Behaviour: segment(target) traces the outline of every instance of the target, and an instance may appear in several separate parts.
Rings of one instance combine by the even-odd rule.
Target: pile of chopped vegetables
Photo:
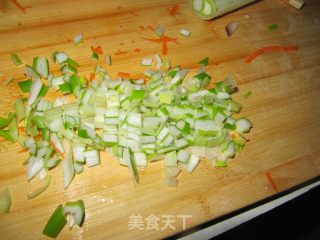
[[[144,74],[148,80],[144,85],[144,79],[133,80],[120,78],[113,80],[101,66],[95,66],[93,79],[90,83],[86,77],[77,73],[79,64],[63,52],[54,52],[53,61],[60,65],[61,73],[55,76],[50,72],[48,59],[41,57],[35,57],[32,66],[26,65],[24,70],[28,80],[18,82],[22,92],[28,94],[27,98],[18,99],[14,104],[15,113],[11,113],[5,118],[0,118],[0,136],[12,142],[18,141],[31,155],[26,161],[28,182],[37,175],[44,179],[48,171],[55,168],[61,161],[64,175],[64,185],[65,189],[72,181],[75,174],[79,174],[84,170],[84,166],[92,167],[100,164],[100,151],[109,151],[118,158],[120,164],[128,167],[136,183],[139,181],[138,170],[157,160],[163,160],[166,171],[165,183],[169,186],[177,186],[176,177],[181,166],[191,173],[199,162],[200,158],[205,157],[215,161],[216,166],[225,166],[227,160],[242,150],[247,140],[244,134],[250,130],[251,124],[247,118],[235,119],[232,115],[241,111],[241,105],[232,99],[231,95],[236,88],[236,82],[229,76],[225,81],[216,83],[214,88],[207,89],[211,77],[204,71],[204,66],[208,64],[208,57],[199,62],[200,68],[199,72],[193,76],[188,75],[189,69],[182,69],[178,66],[165,71],[160,69],[163,64],[159,54],[155,55],[157,70],[146,70]],[[44,98],[50,87],[66,95],[73,95],[75,100],[67,103],[64,98],[56,98],[53,102]],[[51,178],[46,178],[43,187],[30,194],[29,198],[35,197],[46,189],[50,183]],[[141,65],[151,65],[154,59],[144,58]],[[13,59],[19,58],[15,53]]]
[[[123,73],[116,79],[111,79],[104,68],[96,64],[89,80],[78,72],[79,64],[64,52],[55,52],[52,56],[53,63],[60,65],[60,74],[50,73],[48,59],[44,57],[34,57],[32,66],[26,64],[24,71],[27,80],[18,82],[23,96],[14,102],[14,111],[4,117],[0,117],[0,136],[11,142],[18,142],[31,155],[24,163],[27,167],[27,180],[30,181],[37,176],[41,179],[42,185],[28,194],[29,199],[36,197],[47,189],[51,181],[48,171],[62,164],[64,189],[68,187],[76,174],[82,174],[84,166],[91,167],[100,164],[100,151],[108,151],[115,155],[121,165],[128,167],[135,182],[139,182],[139,171],[154,161],[163,160],[165,171],[163,182],[166,186],[177,186],[177,177],[182,168],[191,173],[197,166],[201,158],[211,159],[217,167],[225,166],[228,159],[233,157],[242,150],[248,140],[245,135],[251,129],[251,122],[245,118],[234,119],[233,114],[241,111],[241,104],[231,99],[231,95],[236,89],[236,82],[229,76],[224,81],[215,83],[213,88],[207,89],[212,77],[205,72],[209,57],[199,61],[198,74],[191,75],[188,69],[183,69],[179,66],[171,68],[169,59],[163,61],[157,53],[154,58],[143,58],[141,62],[143,66],[155,65],[155,69],[144,71],[145,79],[131,79],[129,74]],[[84,210],[84,202],[68,203],[65,207],[59,205],[43,231],[47,236],[56,237],[66,223],[65,215],[69,215],[70,227],[75,223],[80,226],[83,220]],[[8,188],[0,196],[0,212],[9,212],[11,205],[11,197]],[[60,96],[51,101],[45,98],[49,89],[71,97]],[[12,60],[15,65],[22,65],[21,61],[17,54],[12,54]],[[93,56],[103,55],[101,47],[92,48]],[[111,64],[110,55],[106,55],[107,64]]]

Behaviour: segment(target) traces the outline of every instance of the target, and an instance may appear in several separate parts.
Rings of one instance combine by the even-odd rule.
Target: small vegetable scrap
[[[99,59],[99,55],[102,55],[103,53],[101,46],[99,46],[95,47],[91,46],[92,54],[91,59],[93,60],[97,60]]]
[[[243,98],[247,99],[248,98],[253,94],[251,93],[253,92],[250,91],[246,92],[243,96]]]
[[[1,191],[0,198],[0,213],[9,213],[11,206],[11,196],[10,192],[8,188],[6,188],[2,193]]]
[[[46,173],[62,163],[64,189],[70,185],[76,174],[81,174],[85,166],[92,167],[100,164],[100,151],[109,150],[118,158],[121,165],[127,166],[135,182],[139,180],[138,169],[143,168],[153,161],[163,159],[165,166],[172,175],[164,181],[172,186],[177,182],[174,178],[180,168],[184,168],[189,172],[193,171],[203,156],[217,162],[215,166],[225,166],[227,159],[234,157],[236,153],[241,151],[248,140],[245,135],[251,129],[251,122],[245,118],[234,119],[233,114],[241,111],[241,104],[233,100],[231,96],[236,88],[236,82],[230,77],[215,84],[214,88],[207,89],[212,77],[202,69],[199,73],[190,76],[188,69],[183,69],[179,66],[172,68],[168,59],[162,60],[158,53],[154,57],[156,70],[152,69],[143,72],[148,81],[145,85],[143,79],[134,80],[131,74],[119,71],[118,78],[114,81],[101,66],[95,66],[90,81],[76,70],[80,66],[64,52],[53,52],[52,58],[56,64],[60,65],[60,74],[54,76],[49,70],[48,60],[43,57],[35,57],[32,66],[26,65],[24,70],[28,80],[18,82],[23,94],[29,94],[26,101],[19,99],[14,104],[15,112],[0,118],[0,135],[10,141],[19,143],[31,154],[26,162],[27,168],[27,180],[30,181],[37,176],[44,178],[40,186],[29,193],[28,198],[34,198],[47,189],[52,178]],[[73,95],[77,100],[70,102],[58,98],[52,101],[46,100],[45,96],[50,87],[64,95]],[[142,58],[142,65],[149,66],[153,63],[153,58]],[[203,66],[208,65],[208,57],[198,63]],[[205,154],[197,155],[199,146],[204,150]],[[92,50],[102,53],[99,47]],[[163,66],[169,70],[159,70]]]
[[[269,31],[271,32],[276,30],[280,27],[276,24],[272,24],[268,26]]]
[[[22,64],[22,62],[18,55],[16,53],[12,53],[11,56],[11,60],[15,66],[18,66]]]
[[[236,31],[238,27],[238,23],[233,21],[232,21],[226,25],[225,29],[228,37],[231,37],[235,31]]]
[[[67,223],[67,218],[69,218],[68,220],[69,224],[69,228],[72,228],[76,223],[80,228],[83,224],[85,216],[85,208],[83,200],[79,200],[75,202],[67,202],[64,208],[62,204],[61,204],[57,207],[49,219],[46,225],[43,230],[43,234],[47,236],[52,238],[56,238]]]
[[[111,56],[108,54],[105,55],[105,59],[106,65],[107,63],[110,67],[111,63],[112,65]]]
[[[187,37],[188,37],[192,34],[191,33],[189,30],[185,29],[181,29],[180,32],[181,35]]]
[[[264,174],[266,178],[271,185],[273,189],[277,192],[278,192],[278,189],[272,177],[270,172],[268,171],[266,172],[264,173],[266,174]]]
[[[198,62],[199,65],[203,67],[207,66],[209,62],[209,57],[207,57],[203,59]]]
[[[281,51],[285,52],[289,52],[298,50],[298,47],[296,46],[273,46],[273,45],[271,46],[263,47],[255,52],[251,55],[245,60],[245,63],[250,63],[259,56],[267,52],[281,52]]]
[[[82,33],[78,33],[80,34],[75,35],[73,39],[73,41],[76,46],[79,44],[83,41],[83,34]]]

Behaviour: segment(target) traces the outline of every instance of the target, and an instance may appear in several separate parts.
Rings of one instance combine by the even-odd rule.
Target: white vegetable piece
[[[180,32],[180,34],[186,37],[188,37],[192,34],[191,33],[189,30],[185,29],[181,29]]]
[[[186,163],[180,163],[190,174],[195,168],[198,164],[200,160],[201,159],[197,156],[193,154],[191,154],[189,161]]]
[[[249,132],[249,131],[252,126],[251,122],[247,119],[245,118],[243,118],[236,121],[236,131],[241,133],[245,133]]]
[[[94,149],[93,150],[89,150],[84,152],[84,154],[86,161],[86,165],[89,167],[95,166],[100,164],[100,155],[98,150]]]

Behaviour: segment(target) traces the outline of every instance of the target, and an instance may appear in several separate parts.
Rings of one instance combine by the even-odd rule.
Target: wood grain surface
[[[128,169],[119,165],[116,159],[105,153],[100,166],[85,169],[84,173],[76,177],[68,189],[63,189],[61,166],[51,171],[53,178],[47,191],[34,199],[28,201],[27,196],[31,184],[26,182],[26,167],[22,165],[28,155],[16,144],[10,145],[1,138],[0,167],[0,192],[6,187],[10,188],[13,201],[11,213],[0,215],[0,239],[47,239],[42,233],[44,225],[58,204],[83,198],[86,206],[86,219],[82,229],[74,227],[71,231],[65,226],[58,239],[159,239],[183,231],[182,219],[177,216],[192,215],[186,222],[187,229],[231,212],[277,193],[264,175],[268,171],[280,192],[318,176],[320,171],[320,2],[316,0],[306,0],[306,5],[301,10],[297,10],[278,0],[260,1],[212,21],[201,21],[191,13],[187,0],[138,0],[134,1],[64,0],[18,0],[22,6],[31,6],[23,12],[12,1],[0,0],[0,105],[2,114],[11,110],[13,102],[21,95],[16,82],[24,79],[23,66],[15,67],[10,60],[10,53],[17,52],[24,63],[31,63],[34,56],[44,56],[49,58],[52,52],[58,50],[64,51],[81,64],[79,71],[88,77],[95,64],[91,59],[90,46],[101,46],[105,53],[112,54],[113,66],[107,66],[101,58],[99,62],[113,78],[120,72],[139,73],[146,69],[139,64],[142,57],[161,53],[161,44],[145,41],[141,37],[152,38],[157,37],[147,26],[164,25],[167,35],[178,39],[178,43],[168,43],[168,56],[173,64],[195,69],[198,61],[209,55],[210,61],[206,71],[213,76],[213,82],[221,81],[230,73],[238,81],[240,90],[234,97],[244,105],[240,115],[250,118],[254,126],[249,136],[250,140],[243,152],[230,162],[227,168],[214,168],[209,161],[203,159],[193,174],[181,172],[178,188],[168,188],[162,185],[163,169],[162,162],[152,163],[140,176],[140,184],[134,186]],[[244,63],[245,58],[258,49],[270,45],[298,45],[298,51],[286,53],[279,52],[265,53],[248,65]],[[159,218],[159,227],[165,229],[147,230],[146,220],[142,230],[136,229],[129,230],[129,222],[132,215],[141,216],[144,221],[150,214]],[[226,37],[225,26],[231,21],[236,21],[240,28],[230,37]],[[83,32],[84,42],[76,47],[72,41],[73,35]],[[180,28],[186,28],[193,33],[188,39],[179,34]],[[165,226],[166,215],[174,217],[173,229]],[[180,8],[176,16],[171,16],[168,9],[178,4]],[[5,85],[4,80],[11,76],[16,78],[13,84]],[[280,25],[277,30],[270,32],[267,27],[274,23]],[[252,96],[246,99],[242,95],[248,91],[252,91]],[[127,52],[117,56],[118,50]],[[58,71],[57,66],[52,66],[52,71]],[[136,47],[142,52],[135,52]]]

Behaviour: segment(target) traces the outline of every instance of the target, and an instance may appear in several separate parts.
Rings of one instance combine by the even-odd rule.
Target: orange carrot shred
[[[268,171],[266,172],[264,173],[266,174],[264,174],[267,179],[273,188],[274,190],[278,192],[278,189],[272,177],[270,172]]]
[[[19,132],[26,132],[26,131],[25,127],[20,127],[18,128]]]
[[[296,46],[276,46],[270,45],[272,46],[261,47],[263,48],[259,49],[251,55],[245,60],[245,63],[250,63],[256,58],[262,54],[266,52],[272,52],[281,51],[286,52],[295,51],[299,48]]]
[[[145,78],[144,74],[140,73],[134,73],[136,74],[132,74],[131,78],[136,80],[139,79],[144,79]]]
[[[19,151],[17,152],[19,153],[28,152],[28,149],[26,148],[24,148]]]
[[[142,37],[142,39],[153,42],[162,43],[162,54],[165,55],[166,55],[168,50],[167,43],[168,42],[173,42],[177,43],[177,39],[176,38],[172,38],[165,35],[162,35],[161,38],[154,39]]]
[[[176,16],[180,8],[179,5],[174,5],[174,6],[169,8],[170,15],[172,16]]]
[[[167,55],[168,48],[167,47],[167,42],[165,41],[163,41],[162,46],[162,53],[163,55]]]
[[[95,74],[94,73],[90,73],[89,81],[91,81],[95,78]]]
[[[102,55],[103,53],[101,46],[99,46],[95,48],[95,50],[98,54]]]
[[[130,78],[131,74],[130,73],[122,72],[118,72],[118,76],[124,78]]]
[[[61,152],[55,145],[55,144],[50,141],[51,142],[49,142],[52,148],[63,158],[64,158],[64,153]]]
[[[245,63],[249,63],[253,61],[253,60],[259,56],[264,53],[264,50],[262,49],[260,49],[255,52],[245,60]]]

